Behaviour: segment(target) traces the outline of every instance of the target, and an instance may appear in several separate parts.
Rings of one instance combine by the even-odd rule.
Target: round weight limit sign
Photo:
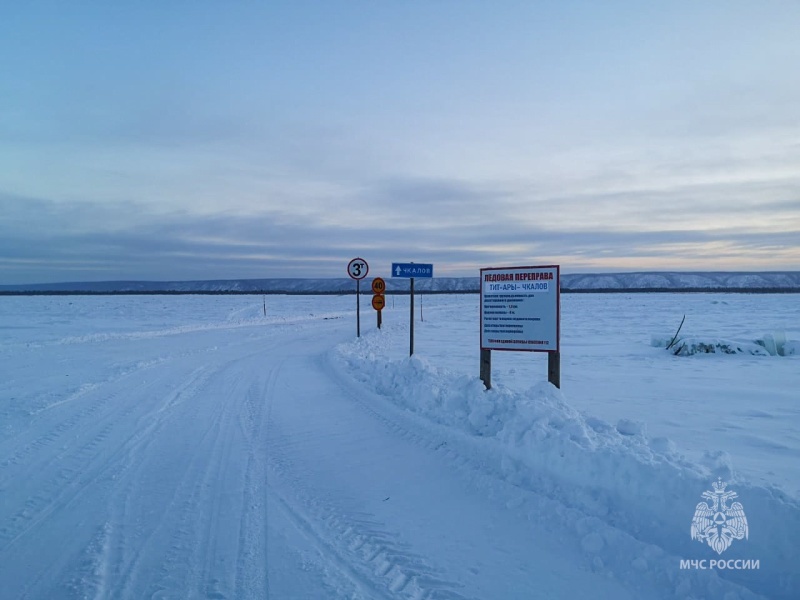
[[[360,280],[366,277],[369,269],[367,262],[361,258],[354,258],[348,263],[347,270],[348,274],[351,278],[356,280],[357,287],[356,290],[356,299],[357,333],[357,337],[360,337]]]
[[[348,274],[352,279],[360,280],[366,277],[369,270],[368,264],[364,259],[358,258],[354,258],[349,263],[347,268]]]

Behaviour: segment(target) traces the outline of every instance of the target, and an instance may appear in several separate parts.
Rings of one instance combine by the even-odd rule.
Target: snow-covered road
[[[24,423],[18,416],[0,444],[0,572],[4,598],[529,598],[537,590],[550,597],[565,585],[577,595],[602,590],[609,597],[634,597],[618,583],[574,568],[579,558],[558,532],[485,493],[497,490],[497,482],[488,484],[450,442],[369,404],[332,366],[325,350],[351,336],[351,324],[332,319],[304,325],[205,331],[142,339],[77,340],[38,351],[50,366],[45,375],[33,364],[14,378],[37,377],[42,390],[55,389],[62,378],[80,381],[78,389],[64,397],[43,398]],[[111,374],[103,380],[92,380],[95,373]],[[133,348],[136,361],[125,362]]]
[[[684,490],[697,476],[675,458],[653,456],[645,441],[620,435],[598,420],[587,421],[546,390],[533,404],[509,391],[481,393],[470,378],[437,374],[423,361],[380,357],[380,346],[392,340],[392,331],[355,342],[351,315],[336,298],[324,313],[301,312],[258,319],[261,307],[250,299],[224,318],[175,316],[174,300],[88,300],[83,304],[54,299],[31,330],[11,334],[0,349],[5,367],[0,385],[0,586],[2,599],[117,598],[433,599],[632,598],[751,598],[767,589],[782,594],[797,588],[782,559],[797,527],[796,503],[767,495],[747,497],[789,528],[768,543],[756,541],[745,551],[784,574],[778,582],[763,573],[751,581],[677,569],[684,547],[702,550],[687,534],[695,492],[686,500]],[[134,301],[148,309],[143,321],[119,319]],[[440,394],[445,407],[432,410],[424,394]],[[771,523],[750,517],[755,531],[763,537]],[[607,491],[591,477],[594,470],[611,480]],[[469,422],[468,432],[457,423],[462,413]]]

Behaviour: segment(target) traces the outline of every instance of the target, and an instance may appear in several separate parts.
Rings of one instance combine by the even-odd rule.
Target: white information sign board
[[[505,350],[559,352],[560,322],[560,295],[559,266],[528,266],[530,267],[486,268],[480,270],[481,290],[480,310],[481,314],[481,350]]]

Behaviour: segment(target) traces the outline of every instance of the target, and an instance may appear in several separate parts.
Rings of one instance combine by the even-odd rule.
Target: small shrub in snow
[[[666,347],[668,350],[674,347],[679,341],[678,336],[683,325],[685,321],[686,316],[684,315],[680,324],[676,332],[669,342]]]

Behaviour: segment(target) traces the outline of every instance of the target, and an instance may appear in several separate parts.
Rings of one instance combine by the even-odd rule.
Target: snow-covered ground
[[[478,379],[478,295],[428,296],[417,300],[415,356],[408,358],[408,297],[389,297],[380,332],[366,296],[362,300],[362,338],[355,339],[354,296],[267,296],[265,317],[261,296],[138,296],[0,297],[0,598],[400,598],[404,599],[657,598],[800,598],[800,332],[800,304],[794,295],[683,294],[562,295],[562,390],[546,384],[546,356],[532,353],[493,352],[493,389],[486,392]],[[747,517],[748,534],[720,554],[689,536],[695,508],[719,477],[736,493]],[[685,314],[682,338],[761,348],[753,342],[780,331],[787,336],[785,357],[746,353],[676,356],[652,342],[671,338]]]

